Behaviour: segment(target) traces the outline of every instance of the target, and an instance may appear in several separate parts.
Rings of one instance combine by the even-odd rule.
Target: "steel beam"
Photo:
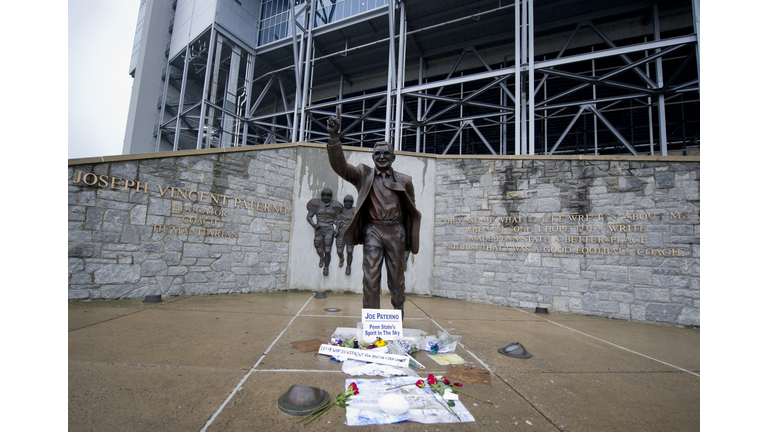
[[[528,36],[528,48],[527,52],[529,68],[528,71],[528,109],[529,125],[528,129],[529,141],[529,149],[528,154],[532,155],[535,154],[535,120],[534,113],[535,105],[534,70],[533,66],[535,62],[534,55],[534,13],[533,0],[528,0],[528,14],[527,18]]]
[[[316,6],[317,2],[312,1],[310,12],[309,27],[305,41],[305,50],[306,52],[304,64],[302,70],[303,75],[301,109],[301,117],[299,129],[299,140],[303,142],[307,140],[306,123],[306,111],[309,104],[308,97],[309,97],[310,75],[312,74],[314,49],[313,33],[314,29]]]
[[[389,49],[388,53],[389,59],[388,63],[387,84],[387,95],[385,135],[385,141],[392,143],[391,142],[391,129],[392,107],[392,95],[393,81],[395,78],[395,20],[395,0],[389,0],[388,5],[388,13],[389,45]]]
[[[417,98],[417,114],[416,147],[416,153],[420,153],[421,149],[421,142],[422,128],[421,121],[423,120],[422,115],[422,100]],[[423,78],[424,60],[422,54],[419,57],[419,64],[418,83],[421,84],[423,83]]]
[[[406,52],[405,36],[406,22],[406,14],[404,4],[400,3],[400,23],[398,60],[397,67],[396,108],[395,141],[393,148],[398,151],[402,149],[402,125],[401,127],[403,112],[403,96],[401,92],[404,85],[404,76]]]
[[[458,129],[454,135],[451,140],[445,148],[442,154],[443,155],[447,154],[448,151],[452,146],[456,139],[467,124],[467,122],[466,121],[462,121],[459,128]]]
[[[451,69],[447,75],[445,80],[449,80],[458,67],[463,58],[467,51],[465,48],[454,63]],[[434,104],[434,101],[427,106],[425,111],[423,115],[426,117]],[[443,91],[445,86],[439,86],[437,93],[438,97]],[[465,81],[460,81],[463,82]]]
[[[275,80],[276,74],[273,74],[268,81],[263,87],[261,92],[254,103],[249,109],[249,116],[253,116],[254,113],[261,103]]]
[[[348,125],[346,129],[340,133],[340,136],[344,136],[348,132],[353,129],[356,125],[360,123],[369,117],[371,113],[372,113],[385,102],[386,102],[386,98],[380,98],[366,113],[364,109],[360,116],[355,119],[350,125]]]
[[[292,53],[294,60],[294,71],[295,89],[294,104],[293,119],[291,131],[291,142],[296,142],[298,137],[298,126],[299,120],[298,115],[300,104],[300,98],[301,80],[302,74],[301,70],[302,64],[301,46],[297,39],[296,26],[297,26],[296,17],[296,6],[291,6],[291,22]],[[307,5],[306,4],[301,6],[303,10]],[[303,40],[303,33],[302,35],[302,42]]]
[[[515,25],[514,39],[515,67],[514,65],[515,85],[514,111],[515,131],[514,139],[515,145],[515,155],[521,155],[520,128],[520,116],[521,108],[520,103],[521,99],[521,82],[520,78],[521,64],[520,52],[521,48],[520,33],[520,0],[515,0],[515,10],[514,27]]]
[[[253,83],[252,79],[254,71],[255,56],[251,53],[248,53],[247,58],[247,63],[245,81],[245,88],[246,94],[245,105],[246,109],[250,104],[252,93],[252,89]],[[242,145],[247,145],[248,129],[248,124],[247,122],[243,124]]]
[[[227,107],[227,103],[232,103],[237,105],[238,89],[241,51],[238,45],[233,45],[231,51],[229,63],[229,69],[225,83],[225,93],[223,96],[223,105]],[[233,139],[234,118],[225,114],[222,124],[223,130],[220,139],[220,147],[230,147],[233,143]],[[235,110],[237,112],[237,106]]]
[[[605,125],[624,146],[628,148],[633,155],[637,156],[638,154],[634,148],[618,131],[604,116],[593,104],[591,104],[586,106],[589,110],[593,112]]]
[[[586,108],[588,105],[581,105],[578,111],[574,116],[569,124],[563,132],[553,147],[549,152],[549,155],[553,155],[555,151],[560,144],[565,138],[570,130]]]
[[[184,105],[185,92],[189,66],[190,52],[189,42],[186,47],[183,61],[184,65],[182,75],[182,79],[180,91],[179,102],[177,113],[177,118],[174,139],[173,149],[174,151],[178,150],[178,144],[180,124],[181,120],[180,113],[183,111]],[[166,77],[166,80],[170,80],[170,77]]]
[[[497,154],[495,151],[486,139],[482,133],[481,133],[472,120],[468,120],[469,125],[470,125],[492,154],[492,155],[497,156]]]
[[[617,46],[601,31],[597,28],[591,20],[587,24],[604,42],[612,48],[616,48]],[[638,67],[632,68],[636,74],[653,89],[657,85],[645,74]],[[625,63],[630,64],[632,63],[631,59],[625,54],[620,54],[619,56]]]
[[[667,156],[667,132],[666,128],[665,95],[661,92],[658,96],[658,106],[659,138],[662,156]],[[654,37],[656,41],[660,41],[660,27],[658,11],[658,5],[654,3],[653,8],[654,30]],[[663,88],[664,84],[662,63],[662,59],[658,58],[656,61],[656,84],[659,88]]]
[[[692,7],[693,19],[694,33],[696,37],[696,50],[697,72],[697,76],[701,77],[700,76],[700,0],[692,0]]]
[[[207,127],[205,131],[205,148],[211,148],[212,135],[215,119],[215,107],[217,96],[218,80],[221,63],[221,54],[223,46],[223,37],[217,31],[216,44],[216,50],[213,68],[211,72],[211,85],[208,108]]]
[[[211,33],[208,48],[208,54],[204,73],[202,97],[201,99],[200,114],[196,146],[197,149],[202,148],[203,135],[204,131],[205,114],[207,107],[206,100],[210,87],[210,78],[211,70],[214,59],[214,44],[216,40],[216,30],[214,25],[210,28]]]

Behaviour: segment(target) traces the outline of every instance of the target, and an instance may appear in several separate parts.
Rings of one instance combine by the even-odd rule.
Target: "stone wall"
[[[527,157],[463,158],[400,154],[394,168],[412,176],[422,217],[421,252],[410,257],[406,276],[407,292],[526,308],[545,307],[555,311],[675,325],[699,325],[699,162],[697,157]],[[329,169],[324,147],[310,144],[286,144],[261,147],[164,153],[69,161],[69,299],[74,300],[138,298],[154,294],[167,296],[254,292],[292,289],[360,292],[362,247],[356,247],[351,276],[344,275],[334,251],[330,276],[321,276],[305,205],[325,187],[333,189],[335,200],[356,192]],[[369,150],[346,148],[347,158],[353,163],[371,163]]]
[[[255,292],[287,289],[288,244],[295,168],[295,147],[247,152],[229,152],[132,160],[120,162],[71,165],[69,169],[69,299],[79,300],[92,299],[138,298],[154,294],[167,296]]]
[[[699,325],[700,226],[699,221],[699,163],[586,160],[570,159],[518,160],[442,159],[438,163],[436,183],[434,295],[525,308],[546,307],[551,310],[629,320],[685,325]]]

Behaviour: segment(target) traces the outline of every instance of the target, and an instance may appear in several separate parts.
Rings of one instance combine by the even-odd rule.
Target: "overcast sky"
[[[122,154],[129,102],[133,79],[128,72],[140,0],[68,0],[68,158],[115,155]]]

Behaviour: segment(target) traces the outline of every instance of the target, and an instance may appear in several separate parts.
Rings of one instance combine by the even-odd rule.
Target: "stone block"
[[[147,205],[135,205],[130,211],[129,223],[136,225],[142,225],[146,224],[147,214]]]
[[[210,271],[205,273],[205,276],[211,281],[219,283],[228,282],[235,282],[236,276],[232,273],[228,271]]]
[[[189,271],[187,267],[185,266],[169,266],[167,271],[167,275],[170,276],[181,276],[186,275]]]
[[[687,276],[656,275],[655,275],[653,277],[653,287],[674,289],[689,288],[690,286],[690,278]]]
[[[140,243],[140,240],[137,228],[133,226],[127,225],[123,227],[122,233],[120,237],[120,243],[129,243],[136,244]]]
[[[568,298],[568,308],[572,311],[577,311],[582,310],[582,299],[579,297],[571,297],[573,298]]]
[[[270,275],[254,275],[249,278],[249,287],[255,292],[263,292],[267,291],[274,290],[276,283],[275,278]]]
[[[666,289],[642,288],[636,287],[634,290],[634,294],[635,300],[639,301],[656,302],[670,302],[670,290]]]
[[[657,189],[672,189],[675,185],[675,173],[673,172],[663,171],[665,172],[657,172],[654,177],[655,179],[655,185]]]
[[[568,297],[556,296],[557,297],[553,297],[552,305],[554,310],[557,311],[566,312],[568,311],[568,307],[569,299]]]
[[[697,306],[696,308],[687,307],[682,309],[675,322],[677,324],[683,325],[700,326],[700,310]]]
[[[131,284],[126,284],[124,285],[115,285],[103,286],[98,292],[98,298],[107,299],[118,299],[126,297],[134,289],[135,285]],[[92,291],[91,296],[94,297],[94,293]]]
[[[87,300],[90,296],[90,291],[88,290],[74,289],[75,290],[72,289],[68,290],[68,300]]]
[[[623,192],[634,191],[638,191],[642,190],[642,186],[638,179],[634,177],[619,177],[618,186],[618,191]]]
[[[618,313],[619,311],[619,307],[618,303],[612,302],[599,302],[598,305],[598,310],[601,312],[614,313]]]
[[[171,200],[150,197],[147,212],[148,215],[169,216],[171,215]]]
[[[118,162],[112,163],[109,169],[109,174],[114,177],[131,180],[136,180],[138,173],[138,162],[134,161],[129,162]]]
[[[69,281],[70,285],[89,285],[93,284],[93,280],[92,275],[88,274],[78,273],[70,274]]]
[[[148,260],[141,264],[141,276],[163,276],[167,274],[167,265],[164,261],[160,260]]]
[[[79,199],[77,203],[84,206],[92,206],[96,205],[96,190],[84,190],[79,194]]]
[[[68,256],[75,258],[87,258],[96,256],[98,250],[98,246],[96,245],[80,243],[70,243],[68,246]]]
[[[583,310],[594,311],[598,310],[597,294],[585,294],[582,299]]]
[[[675,323],[677,318],[683,307],[682,305],[670,304],[648,303],[646,307],[645,313],[647,321],[669,323]]]
[[[629,271],[630,275],[629,282],[636,285],[652,285],[653,269],[647,268],[630,268]]]
[[[561,291],[559,287],[549,286],[541,286],[539,292],[543,295],[550,296],[554,296],[559,295]]]
[[[209,256],[209,252],[210,246],[206,244],[192,243],[185,243],[183,246],[183,254],[184,258],[206,258]]]
[[[100,230],[102,225],[102,221],[104,214],[104,210],[100,208],[94,207],[87,207],[85,215],[85,229],[93,231]],[[69,219],[72,220],[72,218]]]
[[[83,271],[85,268],[85,262],[83,259],[70,257],[68,260],[68,274],[78,273]]]
[[[621,303],[633,303],[635,297],[631,294],[627,293],[616,292],[612,292],[609,296],[610,300],[613,301]]]
[[[90,243],[93,239],[93,232],[85,230],[69,230],[68,233],[68,241],[75,243]]]
[[[645,305],[632,304],[630,307],[630,319],[634,321],[645,321]]]
[[[203,283],[208,282],[208,280],[203,273],[204,272],[189,272],[184,276],[184,280],[185,284]]]
[[[211,269],[217,271],[221,272],[225,271],[229,271],[231,267],[231,256],[228,254],[226,254],[211,264]]]
[[[595,281],[590,283],[590,289],[593,290],[601,290],[612,291],[616,289],[617,288],[617,284],[612,282],[605,282]]]
[[[682,181],[682,190],[686,200],[689,201],[700,201],[700,196],[699,181]]]
[[[536,267],[541,266],[542,255],[539,253],[528,253],[525,257],[524,265],[528,267]]]
[[[94,273],[94,282],[99,285],[116,284],[128,284],[137,283],[140,278],[140,266],[136,265],[112,264],[101,268]],[[109,298],[116,298],[114,297],[106,297]]]
[[[214,161],[206,159],[202,157],[196,156],[198,157],[191,157],[188,162],[188,168],[195,170],[206,172],[212,172],[214,167]]]
[[[198,171],[181,169],[178,173],[179,179],[185,181],[196,183],[202,183],[205,178],[205,173]]]
[[[573,280],[569,281],[569,285],[568,287],[570,291],[578,292],[583,293],[589,292],[590,286],[590,281],[586,280],[576,279],[578,280]]]

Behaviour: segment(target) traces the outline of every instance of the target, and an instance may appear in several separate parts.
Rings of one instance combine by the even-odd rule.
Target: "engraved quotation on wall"
[[[540,218],[536,216],[495,216],[470,218],[461,216],[439,219],[447,227],[453,227],[452,237],[459,241],[445,242],[443,246],[450,250],[549,253],[557,254],[628,255],[672,257],[691,256],[691,249],[681,247],[660,247],[649,243],[649,224],[658,223],[690,220],[690,214],[686,212],[663,212],[655,211],[617,215],[592,214],[588,215],[550,215]]]
[[[204,191],[187,190],[175,187],[157,185],[157,191],[146,182],[136,181],[112,176],[76,171],[73,175],[72,184],[89,186],[147,194],[164,198],[176,199],[171,206],[171,214],[181,215],[180,221],[183,226],[160,225],[154,224],[152,232],[161,232],[169,234],[184,235],[190,234],[214,237],[238,238],[238,231],[227,231],[217,218],[226,217],[229,209],[242,209],[281,214],[285,214],[289,211],[286,206],[282,205],[252,200]]]

